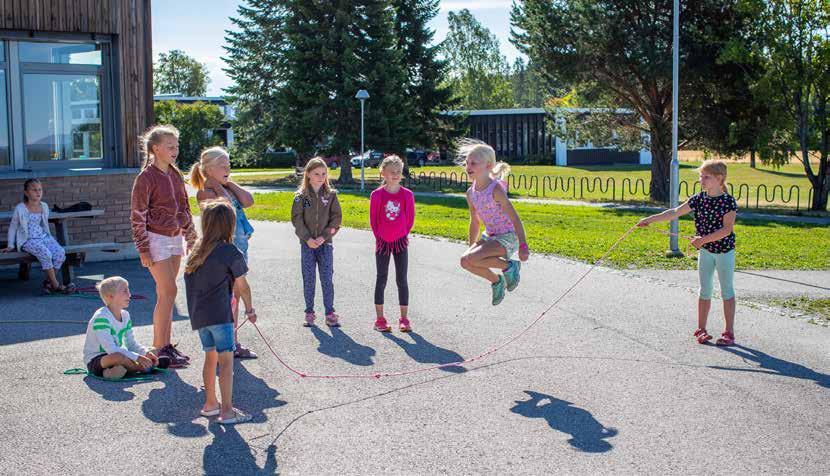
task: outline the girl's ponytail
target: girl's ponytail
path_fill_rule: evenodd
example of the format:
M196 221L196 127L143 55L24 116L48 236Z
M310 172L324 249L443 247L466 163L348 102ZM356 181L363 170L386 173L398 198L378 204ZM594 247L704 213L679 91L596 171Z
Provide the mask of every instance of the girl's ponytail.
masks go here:
M491 177L497 180L501 180L501 181L505 180L509 174L511 169L510 165L504 162L496 162L496 163L491 172Z
M205 180L204 172L202 168L201 162L197 161L192 166L189 173L189 184L197 190L201 190L204 188Z

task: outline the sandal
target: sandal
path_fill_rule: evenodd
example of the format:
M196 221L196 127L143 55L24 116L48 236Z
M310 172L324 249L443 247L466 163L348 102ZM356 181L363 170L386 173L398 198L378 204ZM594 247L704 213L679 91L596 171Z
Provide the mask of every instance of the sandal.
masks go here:
M730 346L734 344L735 338L734 334L730 332L722 332L721 338L717 339L716 344L718 346Z
M704 329L697 329L694 334L693 334L699 344L705 344L710 340L712 339L712 336L708 334L708 332Z
M252 415L246 414L235 408L234 409L234 417L226 419L222 419L221 417L217 420L219 424L226 425L233 425L248 422L252 420Z

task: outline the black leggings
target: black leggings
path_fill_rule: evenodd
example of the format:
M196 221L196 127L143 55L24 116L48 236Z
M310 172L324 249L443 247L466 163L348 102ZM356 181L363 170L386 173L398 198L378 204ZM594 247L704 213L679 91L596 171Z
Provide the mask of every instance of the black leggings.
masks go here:
M375 305L384 305L384 293L387 281L390 257L394 257L396 279L399 301L400 306L408 306L408 302L409 292L407 279L408 257L408 251L404 247L400 252L387 254L376 252L376 258L377 274L375 290Z

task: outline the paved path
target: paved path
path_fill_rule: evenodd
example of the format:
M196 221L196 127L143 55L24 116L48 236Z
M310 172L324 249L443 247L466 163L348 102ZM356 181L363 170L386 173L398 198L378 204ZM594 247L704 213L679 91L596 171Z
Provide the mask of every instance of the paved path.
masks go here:
M654 213L664 210L663 208L645 205L582 201L577 200L543 199L524 197L510 198L514 202L542 204L546 205L583 206L608 209L640 211ZM830 217L814 216L783 215L740 210L738 220L760 220L787 223L799 223L819 225L830 225ZM293 192L295 188L260 185L244 185L245 189L253 193ZM452 193L428 192L415 192L415 196L442 197L453 196L464 198L464 194ZM188 191L191 195L195 195L195 191L189 187Z
M830 330L739 303L737 331L739 346L728 349L693 344L695 294L692 289L648 276L599 268L519 341L478 363L400 378L326 381L298 379L276 363L248 325L240 332L243 341L263 356L236 366L235 405L255 415L253 423L228 429L199 416L202 359L196 334L190 330L183 299L178 301L173 336L197 363L150 383L107 383L60 372L80 364L84 326L76 324L0 324L0 466L5 474L470 474L647 474L754 473L829 474ZM250 276L263 330L286 360L302 370L325 373L369 373L422 367L471 357L519 332L587 269L587 265L535 255L523 269L521 286L498 307L489 306L487 285L458 269L461 244L417 237L412 240L410 272L414 333L382 335L371 330L374 265L370 233L345 229L336 239L336 305L345 325L340 329L300 327L302 303L297 242L288 224L255 222ZM0 282L0 320L87 320L99 303L75 297L38 297L36 271L32 283ZM80 285L116 272L129 277L134 294L153 296L149 275L134 261L88 265L80 274ZM138 300L131 307L139 340L149 341L151 300ZM719 330L721 319L717 304L710 329Z

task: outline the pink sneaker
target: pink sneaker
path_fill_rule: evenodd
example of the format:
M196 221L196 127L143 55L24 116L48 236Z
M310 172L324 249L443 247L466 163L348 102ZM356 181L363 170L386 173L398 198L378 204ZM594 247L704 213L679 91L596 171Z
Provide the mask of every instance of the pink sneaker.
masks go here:
M403 317L399 319L399 331L404 333L411 332L411 325L409 321L406 317Z
M312 327L315 325L314 322L316 318L316 314L313 312L307 312L309 313L305 313L305 321L303 324L304 327Z
M334 313L330 313L325 316L325 322L327 326L332 327L340 327L339 319L338 315Z
M383 332L390 332L391 328L385 318L381 316L377 318L374 324L374 328L376 331Z

